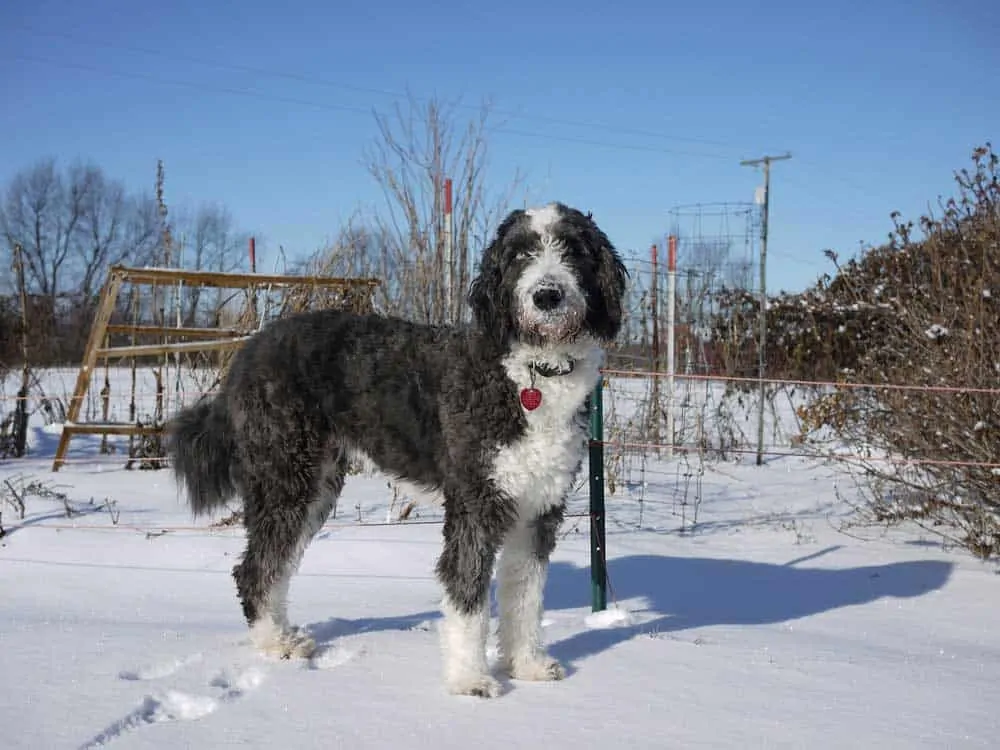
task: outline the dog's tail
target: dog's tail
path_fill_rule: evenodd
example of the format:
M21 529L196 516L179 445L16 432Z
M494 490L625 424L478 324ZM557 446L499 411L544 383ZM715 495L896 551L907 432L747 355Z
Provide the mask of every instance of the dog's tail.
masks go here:
M173 419L168 427L168 451L172 459L173 470L179 484L185 486L193 515L199 516L225 504L237 492L232 476L232 466L235 450L228 411L221 397L203 400L180 411Z

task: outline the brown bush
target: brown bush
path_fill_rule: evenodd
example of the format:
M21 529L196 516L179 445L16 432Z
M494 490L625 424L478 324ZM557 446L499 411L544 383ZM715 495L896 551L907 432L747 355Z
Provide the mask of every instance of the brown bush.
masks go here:
M888 242L839 268L837 275L811 292L811 314L827 322L801 339L822 342L823 338L845 337L849 345L840 348L822 343L839 378L873 384L871 388L841 389L802 413L812 428L826 428L871 459L864 464L867 488L863 512L866 519L880 523L917 522L986 558L1000 553L1000 472L993 465L1000 466L1000 400L996 389L1000 365L1000 160L989 145L973 151L973 168L957 172L958 196L940 204L940 216L924 215L915 225L894 215L895 228ZM915 388L891 388L904 384Z

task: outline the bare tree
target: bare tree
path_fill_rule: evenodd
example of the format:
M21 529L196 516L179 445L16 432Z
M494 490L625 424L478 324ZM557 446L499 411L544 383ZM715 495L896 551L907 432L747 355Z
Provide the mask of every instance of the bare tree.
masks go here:
M172 231L172 235L181 243L181 261L186 269L229 272L245 268L247 260L246 248L249 240L249 234L236 228L232 215L224 206L218 203L208 203L201 206L193 216L181 217ZM205 310L203 288L195 286L185 291L182 307L182 319L185 326L195 325L202 315L214 316L223 302L220 291L213 302L213 310Z
M53 303L61 290L62 270L73 253L82 222L88 186L84 183L67 184L57 171L53 160L46 160L15 176L8 187L0 211L0 228L3 232L9 249L16 245L21 245L26 283L33 293L45 296Z
M143 193L127 198L126 221L124 227L124 243L127 251L120 255L120 262L141 266L152 264L160 249L161 239L158 211L155 199L149 194Z
M393 295L393 307L401 314L426 322L457 321L465 316L464 291L468 285L475 257L481 252L522 179L519 174L498 194L487 189L488 126L491 108L485 103L474 118L460 124L455 114L456 107L434 99L424 102L411 97L405 105L396 105L389 114L376 113L378 136L366 153L367 168L382 190L385 207L374 216L367 236L381 246L377 270L384 283L381 295ZM451 264L447 257L444 188L446 178L451 178L454 195Z
M10 249L19 244L22 249L26 284L31 294L49 298L54 306L59 295L69 295L90 301L99 287L109 265L148 254L156 242L155 217L148 198L129 196L120 181L108 179L100 168L93 165L74 165L61 175L52 159L41 162L14 177L6 189L0 210L0 228Z
M61 171L50 158L21 171L6 185L0 198L0 230L6 255L19 246L24 282L23 305L31 325L32 357L37 363L77 359L87 335L99 292L110 266L117 264L151 264L160 262L163 244L161 220L155 200L149 194L134 194L93 164L75 164ZM215 227L213 243L231 255L238 238L228 214L214 206L200 223ZM119 314L127 320L138 316L140 299L123 298ZM13 278L6 279L9 292L14 290Z
M72 183L84 186L79 240L74 244L76 253L74 275L78 279L77 290L83 299L93 301L109 266L129 261L139 261L149 257L156 247L158 230L153 200L146 196L129 196L120 182L107 179L101 170L95 167L72 169Z

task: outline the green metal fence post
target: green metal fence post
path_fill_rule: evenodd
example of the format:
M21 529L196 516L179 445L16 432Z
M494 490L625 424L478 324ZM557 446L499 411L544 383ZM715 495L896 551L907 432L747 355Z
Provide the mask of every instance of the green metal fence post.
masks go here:
M607 606L607 578L605 544L604 454L603 447L603 376L594 389L589 400L591 436L589 446L589 469L591 554L592 611L604 611Z

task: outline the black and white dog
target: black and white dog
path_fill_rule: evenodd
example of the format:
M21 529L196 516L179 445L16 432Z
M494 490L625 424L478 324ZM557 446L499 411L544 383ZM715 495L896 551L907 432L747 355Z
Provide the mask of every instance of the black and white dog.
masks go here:
M274 322L250 339L234 358L218 394L179 413L168 428L174 469L196 515L207 512L238 495L243 501L248 546L233 573L253 642L262 650L285 657L310 655L316 644L286 618L288 585L310 540L328 518L343 487L350 457L362 453L387 473L436 494L444 504L443 550L435 569L444 589L442 635L445 681L450 693L497 696L500 684L490 675L485 654L489 619L489 585L498 552L499 647L502 667L516 680L558 680L565 672L545 651L540 634L543 585L567 496L585 454L587 434L585 402L600 377L604 344L619 332L627 271L613 245L589 215L559 203L531 210L515 210L505 219L484 254L468 298L476 320L470 328L430 327L389 317L329 311L307 313Z

